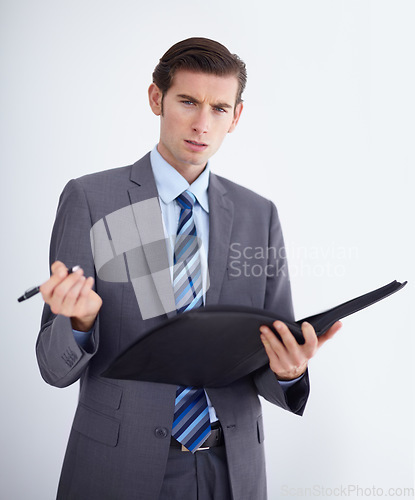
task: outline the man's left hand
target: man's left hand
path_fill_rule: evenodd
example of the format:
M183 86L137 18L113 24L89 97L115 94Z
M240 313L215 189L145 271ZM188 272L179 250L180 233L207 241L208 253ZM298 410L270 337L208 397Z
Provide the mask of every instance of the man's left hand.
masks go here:
M327 340L331 339L342 326L341 322L337 321L328 331L318 338L313 327L309 322L302 322L301 328L305 341L303 345L298 344L295 338L285 323L281 321L276 321L272 324L282 339L280 341L270 328L264 325L260 327L262 341L268 356L270 368L277 376L278 380L292 380L298 378L306 371L309 360L315 355L318 350Z

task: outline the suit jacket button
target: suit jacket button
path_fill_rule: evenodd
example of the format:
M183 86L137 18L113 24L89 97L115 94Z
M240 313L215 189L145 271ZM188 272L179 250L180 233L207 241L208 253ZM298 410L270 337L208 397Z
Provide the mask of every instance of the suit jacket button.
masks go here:
M154 432L156 437L161 439L166 438L169 434L168 429L164 427L157 427Z

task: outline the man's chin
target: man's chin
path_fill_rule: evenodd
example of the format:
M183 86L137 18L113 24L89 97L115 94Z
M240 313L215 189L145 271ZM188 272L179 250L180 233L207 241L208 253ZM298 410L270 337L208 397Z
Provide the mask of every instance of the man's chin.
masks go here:
M205 154L204 155L198 154L194 154L190 155L185 155L183 158L181 163L182 163L185 168L191 168L193 169L204 168L208 162L209 156Z

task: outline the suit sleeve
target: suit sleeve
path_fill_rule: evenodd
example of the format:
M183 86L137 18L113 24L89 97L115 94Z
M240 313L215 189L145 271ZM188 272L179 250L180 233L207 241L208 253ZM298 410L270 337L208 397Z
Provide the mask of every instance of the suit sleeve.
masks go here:
M99 340L99 316L96 320L88 352L78 345L74 337L70 318L60 315L54 315L47 304L45 304L41 322L41 327L36 346L36 352L39 368L42 376L47 383L57 387L65 387L78 380L86 368L90 359L97 351ZM85 276L91 276L95 278L95 270L90 241L91 216L86 197L84 192L78 181L72 180L65 187L60 198L51 238L50 251L50 264L57 260L62 261L68 268L79 264L83 268Z
M286 254L282 231L276 207L270 201L269 248L273 250L268 252L267 280L264 309L283 311L286 319L294 321L294 315ZM297 414L302 415L309 395L309 380L307 371L301 379L285 391L282 388L275 375L269 367L265 367L254 373L254 381L260 395L270 402Z

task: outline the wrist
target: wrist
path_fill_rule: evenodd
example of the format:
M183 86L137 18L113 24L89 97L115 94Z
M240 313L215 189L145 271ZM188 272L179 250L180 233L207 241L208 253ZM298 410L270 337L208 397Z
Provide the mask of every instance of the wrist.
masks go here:
M300 368L293 370L289 372L288 371L283 373L275 373L276 376L279 381L291 381L300 378L305 372L307 368L307 363L306 365Z
M82 332L89 332L92 328L95 322L96 318L96 316L94 317L84 318L70 317L71 321L72 329L75 330Z

